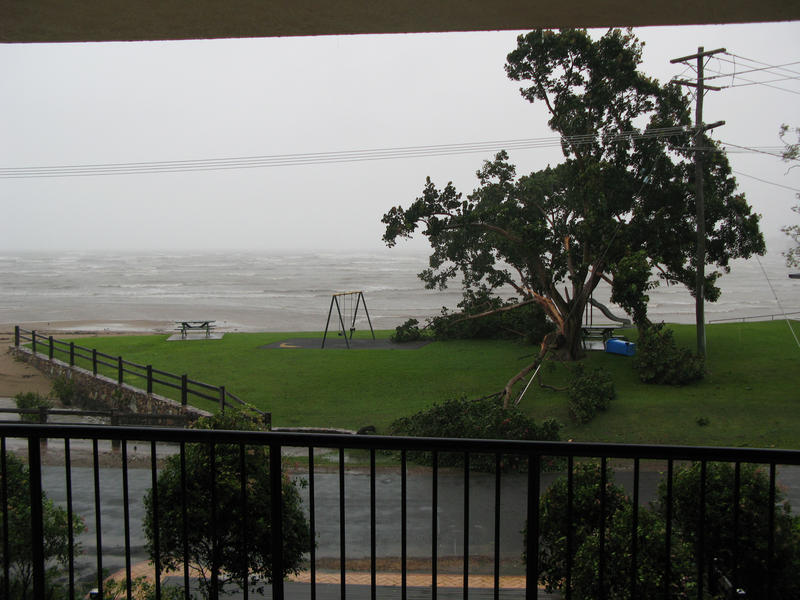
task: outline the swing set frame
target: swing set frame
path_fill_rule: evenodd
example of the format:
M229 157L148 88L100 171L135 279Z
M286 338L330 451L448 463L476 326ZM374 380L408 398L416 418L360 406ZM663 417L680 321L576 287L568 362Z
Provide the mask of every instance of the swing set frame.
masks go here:
M373 341L376 339L364 296L362 291L351 291L349 292L342 292L333 294L330 306L321 348L324 349L334 308L336 308L340 328L338 334L344 338L348 350L351 348L350 344L354 331L359 308L362 305L368 321ZM350 306L352 309L352 299L356 295L355 306L352 311L352 318L350 322L349 333L345 326L345 316L347 316L347 301L350 300ZM343 317L342 304L344 304L345 313ZM340 297L343 301L340 305Z

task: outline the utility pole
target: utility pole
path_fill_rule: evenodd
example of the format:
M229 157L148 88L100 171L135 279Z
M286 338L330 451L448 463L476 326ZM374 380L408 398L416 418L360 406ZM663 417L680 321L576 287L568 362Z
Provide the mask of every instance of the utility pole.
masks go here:
M724 124L724 120L705 126L703 122L703 101L705 90L719 91L721 88L708 85L704 82L704 58L727 50L723 48L707 51L701 46L695 54L670 60L671 64L686 62L696 58L696 66L697 78L696 82L682 81L676 81L680 84L696 88L695 130L694 139L694 148L697 234L696 253L697 272L696 277L696 317L697 349L698 355L705 356L706 352L706 345L704 321L705 245L706 238L705 231L703 176L703 149L702 145L705 131Z

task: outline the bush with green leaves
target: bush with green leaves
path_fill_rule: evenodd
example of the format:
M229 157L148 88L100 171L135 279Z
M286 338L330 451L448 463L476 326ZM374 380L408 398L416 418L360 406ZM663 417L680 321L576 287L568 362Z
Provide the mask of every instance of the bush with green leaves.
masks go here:
M5 484L7 492L6 508L8 532L4 531L6 524L4 519L0 519L0 541L8 534L8 555L4 556L4 545L0 543L0 565L9 564L9 581L5 583L3 569L0 569L0 591L8 583L11 599L18 600L33 599L33 576L31 513L31 499L28 467L12 453L6 453L6 482L2 481L3 475L0 471L0 489ZM45 600L61 598L67 595L60 580L68 564L70 548L75 556L81 553L81 545L74 541L71 547L69 542L70 526L74 540L86 529L84 522L79 516L73 514L71 524L66 509L56 506L43 491L42 498L44 540L34 540L43 545L45 564Z
M780 600L800 598L800 516L794 515L783 491L778 487L776 491L774 510L774 551L771 571L768 564L770 506L769 475L766 470L755 465L743 463L740 468L740 489L737 516L735 497L735 467L729 463L707 463L705 477L705 520L702 562L709 568L716 562L718 569L738 587L745 591L748 599L770 598ZM676 467L672 489L676 531L692 548L696 563L700 557L699 535L701 487L701 463ZM659 505L662 513L666 513L666 485L663 481L659 488ZM738 528L733 527L738 519Z
M130 585L131 591L130 600L157 600L156 589L155 584L149 582L146 577L140 576L131 580ZM129 598L128 593L128 583L127 579L115 580L108 579L104 584L103 589L103 594L104 600L126 600ZM159 600L184 600L185 597L184 590L176 586L170 585L161 585Z
M230 585L242 588L246 579L249 589L260 590L265 583L299 571L303 562L303 555L310 550L312 541L296 482L284 476L281 497L283 512L282 533L283 573L272 573L272 545L270 466L268 447L231 444L214 444L213 464L210 444L186 444L185 453L185 495L187 519L187 543L191 570L199 577L200 591L207 598L216 598ZM157 487L158 512L157 516L158 546L162 567L175 570L183 563L184 547L182 504L183 500L180 455L168 457L158 478ZM261 426L237 411L229 410L224 413L198 420L193 427L201 429L258 430ZM146 548L151 558L155 558L156 522L153 512L155 494L150 488L144 499ZM245 463L246 513L242 508L241 460Z
M395 332L391 337L392 342L403 343L418 341L423 338L423 333L419 326L419 321L413 318L396 327Z
M15 402L18 409L27 409L52 408L54 404L51 399L36 392L18 393L15 397ZM39 423L39 414L28 414L20 414L20 420L24 422Z
M631 546L633 526L633 509L631 501L622 488L614 483L611 469L605 470L605 486L601 485L603 470L597 463L580 463L575 466L573 473L572 519L569 518L569 503L568 478L564 476L555 481L542 496L540 504L540 542L539 559L540 581L549 592L565 589L569 570L572 598L589 600L602 597L612 600L632 598L689 598L695 588L689 547L679 538L672 539L671 558L672 577L669 593L665 594L663 576L666 563L664 519L658 511L642 507L638 510L636 594L631 594L632 568ZM601 556L604 564L604 577L601 591L598 575ZM601 549L601 525L604 532Z
M646 383L676 385L684 385L702 379L705 374L705 366L703 357L692 353L689 349L678 346L674 339L672 330L664 328L664 323L640 328L636 355L633 361L633 366L642 382Z
M73 379L62 375L54 378L52 382L51 395L56 398L65 406L70 406L77 402L79 393L79 390L77 385Z
M561 424L553 419L547 419L539 425L516 407L504 408L498 398L490 397L477 400L455 399L435 404L430 408L397 420L390 425L391 435L512 440L558 440ZM495 467L494 455L471 455L470 466L477 470L493 471ZM502 465L503 470L523 470L527 464L527 456L504 455ZM439 465L455 466L463 464L463 453L440 453ZM422 464L432 464L432 454L428 452L408 452L408 458Z
M608 374L599 369L586 370L582 363L578 363L571 370L571 377L568 389L569 402L568 407L570 418L575 422L583 424L587 423L593 419L599 411L604 411L608 409L611 401L616 397L616 393L613 381Z

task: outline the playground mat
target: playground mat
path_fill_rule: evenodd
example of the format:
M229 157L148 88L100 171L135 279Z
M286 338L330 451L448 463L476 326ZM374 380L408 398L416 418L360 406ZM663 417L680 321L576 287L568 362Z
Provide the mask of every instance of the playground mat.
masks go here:
M350 349L357 350L416 350L431 342L426 341L401 343L394 343L389 339L349 339ZM258 347L260 349L322 349L322 337L318 338L293 338ZM327 336L324 349L347 349L346 339L335 334Z

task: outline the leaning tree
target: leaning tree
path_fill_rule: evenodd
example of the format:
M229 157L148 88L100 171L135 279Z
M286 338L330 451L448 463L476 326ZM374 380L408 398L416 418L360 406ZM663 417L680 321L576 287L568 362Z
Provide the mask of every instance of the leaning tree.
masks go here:
M643 46L632 33L613 29L595 41L583 30L537 30L518 38L518 48L508 55L506 70L510 78L524 83L520 93L530 102L543 104L549 113L549 127L560 136L564 162L519 178L504 151L477 171L479 186L466 197L450 183L440 189L428 177L421 196L406 208L397 205L382 217L386 227L383 239L390 246L420 230L431 243L430 268L419 274L429 288L444 287L460 274L465 288L513 289L519 299L507 309L537 302L556 326L556 333L545 338L538 359L509 381L505 394L552 350L567 360L581 357L581 318L594 289L603 280L611 285L614 300L634 316L639 325L646 324L646 291L653 286L651 271L667 283L681 283L693 289L695 282L694 166L691 162L689 100L676 84L663 85L639 71ZM712 302L720 296L716 281L732 259L765 252L756 216L737 189L725 155L712 150L704 160L707 265L704 296Z

